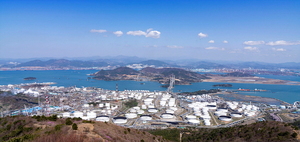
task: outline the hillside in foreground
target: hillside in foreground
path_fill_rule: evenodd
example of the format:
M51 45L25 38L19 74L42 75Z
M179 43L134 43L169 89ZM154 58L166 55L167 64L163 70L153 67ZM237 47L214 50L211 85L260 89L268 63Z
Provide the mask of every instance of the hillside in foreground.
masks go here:
M151 134L147 132L134 129L126 128L109 123L98 122L81 120L79 119L60 119L54 116L50 117L36 117L17 116L13 117L8 117L0 118L0 141L19 141L42 142L105 142L138 142L161 141L167 141L160 136L156 136Z
M160 135L167 139L174 141L179 141L179 134L182 133L182 141L187 142L288 142L286 141L292 142L296 142L300 140L299 135L299 128L293 124L289 124L280 122L272 121L265 121L263 122L259 122L247 125L243 125L231 127L223 128L210 129L206 128L194 129L195 128L185 129L176 129L154 130L150 130L149 132L155 135Z
M244 141L248 142L259 141L265 142L290 141L299 141L299 122L294 124L290 124L272 121L263 122L259 122L251 124L225 128L218 128L212 129L202 128L198 129L194 128L176 129L177 128L161 130L139 130L118 126L111 123L98 122L82 120L78 118L69 119L60 119L55 116L48 117L42 116L27 117L25 116L15 116L13 117L8 117L0 118L0 141L20 141L43 142L92 142L96 141L115 142L152 142L157 141L161 142L166 141L179 141L180 132L182 135L182 141L187 141L191 142L195 141L210 141L235 142Z

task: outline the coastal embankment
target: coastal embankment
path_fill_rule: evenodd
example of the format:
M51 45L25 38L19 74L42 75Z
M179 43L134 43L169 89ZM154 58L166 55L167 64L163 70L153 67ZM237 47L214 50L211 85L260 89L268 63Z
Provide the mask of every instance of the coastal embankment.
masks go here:
M258 77L233 77L215 76L207 76L211 79L204 79L203 82L218 82L235 83L244 83L261 84L270 84L287 85L300 85L300 82L294 81L283 80L275 79L266 78Z
M210 95L215 95L224 98L225 100L236 101L242 101L246 102L261 103L273 105L288 105L289 103L283 101L275 98L272 98L257 96L243 95L234 93L232 92L217 92L219 93L214 93Z

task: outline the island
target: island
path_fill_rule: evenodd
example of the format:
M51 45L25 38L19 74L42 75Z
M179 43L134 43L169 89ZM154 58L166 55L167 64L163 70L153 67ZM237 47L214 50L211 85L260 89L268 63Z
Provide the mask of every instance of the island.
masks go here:
M180 95L186 96L191 95L196 95L211 94L221 92L221 90L219 89L211 89L209 90L200 90L192 92L184 92L177 94Z
M170 82L170 78L175 75L175 84L178 85L189 85L192 83L198 82L202 82L203 79L211 79L205 75L204 75L178 68L157 68L147 67L143 69L138 71L127 67L120 67L113 70L101 70L95 73L91 74L91 76L94 76L93 79L110 81L123 80L147 81L153 81L158 82L162 84L169 84Z
M266 84L271 84L294 85L300 85L300 82L274 79L265 78L261 77L254 76L254 75L242 72L234 72L220 75L218 74L201 74L194 72L178 68L159 68L147 67L140 70L135 70L131 68L127 67L119 67L112 70L101 70L95 73L91 74L92 78L97 80L114 81L122 80L145 81L154 81L163 84L161 87L168 87L170 83L170 78L175 75L175 85L190 85L191 83L202 82L213 82L234 83L243 83ZM218 85L216 86L226 87L230 87L230 85Z
M36 78L34 77L28 77L24 78L24 80L36 80Z

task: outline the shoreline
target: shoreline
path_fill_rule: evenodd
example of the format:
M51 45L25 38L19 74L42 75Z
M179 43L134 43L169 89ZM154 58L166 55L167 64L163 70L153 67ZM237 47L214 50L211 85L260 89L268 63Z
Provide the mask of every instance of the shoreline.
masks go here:
M228 99L231 98L237 99L236 101L240 101L257 103L274 104L287 105L291 105L291 104L281 100L275 98L265 97L258 96L244 95L235 93L227 92L220 92L216 93L213 93L209 95L215 95L220 97L226 100L234 101L236 100Z
M300 85L300 82L294 81L283 80L275 79L266 78L256 77L231 77L213 76L207 76L211 78L212 79L205 79L201 81L204 82L215 82L234 83L241 83L258 84L267 84L284 85Z

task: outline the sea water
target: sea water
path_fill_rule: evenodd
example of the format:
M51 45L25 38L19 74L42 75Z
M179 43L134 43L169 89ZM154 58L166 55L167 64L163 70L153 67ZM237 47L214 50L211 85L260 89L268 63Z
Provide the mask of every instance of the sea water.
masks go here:
M23 83L44 82L55 82L54 86L61 86L68 87L72 86L81 87L96 87L111 90L116 90L116 84L118 84L118 89L122 91L123 90L141 90L160 91L164 91L167 89L160 86L163 85L156 82L152 82L148 81L147 82L131 81L124 80L122 81L106 81L100 80L88 79L88 74L97 72L97 70L51 70L47 71L0 71L0 85L17 84ZM201 90L205 89L207 90L221 88L219 89L237 90L238 88L249 89L253 90L256 89L268 90L264 92L239 92L239 94L257 96L275 98L289 103L293 103L296 101L300 101L300 85L284 85L262 84L231 83L234 87L213 87L214 84L219 84L223 82L200 82L198 83L194 83L191 85L175 85L173 92L188 92ZM300 77L294 76L288 76L266 75L257 75L261 77L277 79L295 81L300 81ZM27 77L36 77L36 80L23 80Z

